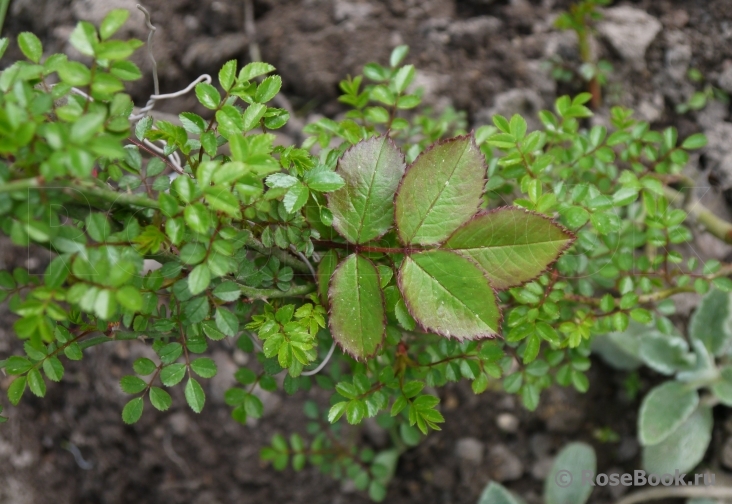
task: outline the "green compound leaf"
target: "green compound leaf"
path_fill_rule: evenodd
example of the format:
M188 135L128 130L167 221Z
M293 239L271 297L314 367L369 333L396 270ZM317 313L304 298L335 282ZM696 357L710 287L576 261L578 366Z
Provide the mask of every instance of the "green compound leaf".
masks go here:
M328 207L333 214L333 227L351 243L366 243L386 233L394 224L393 202L395 193L405 170L405 161L403 155L391 139L381 136L362 141L347 150L339 162L336 172L344 179L346 185L329 195Z
M493 287L501 290L524 283L538 276L570 246L575 239L573 234L546 217L526 211L517 207L506 207L492 211L482 212L454 232L443 246L475 261L485 272Z
M399 286L411 315L426 331L457 339L461 341L496 337L499 331L501 318L495 294L487 279L477 265L470 260L448 251L435 250L412 255L405 258L399 271L398 280Z
M656 387L649 392L644 399L639 412L638 431L640 444L644 446L656 445L668 438L689 418L696 408L699 402L699 397L697 391L683 383L675 381L668 381Z
M645 446L642 453L642 466L648 473L661 474L667 473L672 474L677 470L682 473L692 470L702 460L711 440L713 421L711 407L701 406L669 436L663 441L652 446Z
M486 180L486 167L484 163L484 156L477 147L472 136L464 136L438 143L420 155L408 169L399 187L395 202L395 217L400 240L405 244L418 244L425 245L441 243L475 214L478 209Z
M329 323L333 338L343 350L358 359L364 359L375 355L385 336L386 318L383 298L379 283L378 271L371 261L353 253L339 265L332 276L329 291L330 314Z

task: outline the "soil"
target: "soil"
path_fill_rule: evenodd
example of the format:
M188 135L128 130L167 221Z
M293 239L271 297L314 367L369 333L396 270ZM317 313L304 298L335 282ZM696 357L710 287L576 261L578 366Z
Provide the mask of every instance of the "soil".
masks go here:
M5 409L11 421L0 428L0 504L48 503L270 503L367 503L367 496L312 469L279 473L259 460L258 451L276 433L304 432L303 403L310 399L326 406L328 394L318 391L266 395L266 417L244 427L233 421L222 397L230 382L230 372L245 356L224 345L212 351L223 377L208 382L208 401L202 415L193 414L175 394L173 408L164 414L147 409L136 426L124 426L119 415L126 398L118 388L118 379L131 370L131 362L148 350L140 343L96 346L81 363L70 363L62 384L50 384L45 400L26 396L19 407ZM298 121L306 123L321 115L338 116L344 110L337 100L339 79L355 74L369 61L387 62L390 49L403 42L412 46L408 61L416 65L427 104L439 110L449 106L466 111L470 125L485 123L493 112L534 114L539 108L548 108L558 94L582 91L580 84L553 82L542 63L557 54L570 63L579 59L573 37L553 30L551 20L571 3L567 0L255 0L256 38L264 59L277 66ZM494 389L475 397L466 382L440 390L446 426L401 457L385 502L475 503L484 485L493 478L523 496L529 504L539 503L550 459L568 441L583 440L596 447L599 472L631 471L640 467L635 425L639 397L659 380L657 376L640 374L640 394L631 400L623 383L627 376L593 359L588 394L555 387L544 393L538 411L528 413L515 398ZM596 119L601 122L611 104L632 106L655 127L677 126L681 137L697 131L712 131L731 117L729 106L713 102L703 111L679 116L673 109L696 89L683 75L688 67L698 68L711 85L732 62L732 12L728 0L646 0L622 3L645 11L661 23L662 29L648 47L643 61L628 62L610 42L600 37L594 50L615 66L606 90L606 104ZM149 0L145 3L158 27L155 44L162 93L181 89L201 73L215 74L221 64L232 57L246 63L251 39L244 31L244 2L229 0ZM75 54L65 41L78 18L98 23L109 8L126 7L134 11L126 34L146 38L144 25L131 0L13 0L3 31L7 37L28 29L42 37L46 51ZM717 407L714 439L703 464L717 474L717 485L727 477L721 462L729 411ZM24 266L41 273L48 256L41 251L15 249L0 241L0 267ZM21 349L11 330L13 316L0 306L0 358ZM710 169L724 172L723 152L710 151L694 161L695 179L705 181ZM144 104L152 89L149 63L142 51L136 59L147 75L129 89L137 104ZM206 114L191 95L157 105L156 110L174 113L189 109ZM699 241L693 246L711 258L723 259L731 248ZM607 488L597 488L590 499L594 503L612 502L620 496ZM366 444L379 447L384 433L371 427L360 434ZM718 188L707 195L718 212L729 212ZM467 439L478 450L472 459L456 448ZM692 296L679 310L687 316L696 301ZM21 56L11 47L0 66ZM11 381L0 373L0 390L5 390ZM603 442L601 433L613 431L617 437Z

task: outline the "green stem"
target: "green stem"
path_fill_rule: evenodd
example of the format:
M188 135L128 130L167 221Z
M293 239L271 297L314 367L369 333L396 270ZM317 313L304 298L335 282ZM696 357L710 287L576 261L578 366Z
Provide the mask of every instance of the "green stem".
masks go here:
M278 289L260 289L238 284L242 293L247 297L257 299L280 298L295 297L304 295L315 291L316 287L315 284L310 283L308 284L291 286L291 288L287 291L282 291Z
M45 190L50 191L55 190L63 192L68 195L72 196L98 199L114 204L133 206L155 209L159 208L158 202L143 195L124 193L126 192L118 192L88 185L87 183L79 182L74 183L58 180L45 183L41 177L32 177L32 178L16 180L5 183L0 183L0 193L16 192L26 190Z

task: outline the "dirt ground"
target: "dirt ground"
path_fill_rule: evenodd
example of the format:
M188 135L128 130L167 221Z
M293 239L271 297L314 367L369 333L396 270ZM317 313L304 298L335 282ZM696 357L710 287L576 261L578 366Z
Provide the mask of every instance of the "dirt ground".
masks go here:
M279 473L259 461L258 451L276 433L303 432L305 400L327 404L327 394L318 391L267 395L265 418L244 427L233 421L222 396L243 356L225 344L212 351L221 375L207 384L209 400L201 416L189 411L181 395L167 413L146 410L140 422L130 428L119 419L125 399L117 382L147 350L139 343L96 346L82 362L70 364L62 384L50 384L44 401L26 396L19 407L5 409L11 420L0 429L0 504L183 503L367 503L367 496L312 469ZM557 94L582 91L578 84L554 82L547 73L546 62L555 56L574 64L579 59L573 36L552 29L552 19L571 2L564 0L256 0L256 39L264 59L277 66L298 121L306 123L321 115L336 116L344 111L337 101L338 81L370 61L387 62L390 49L403 42L412 46L408 62L416 64L427 104L439 110L451 106L467 112L470 125L486 124L493 113L534 115L538 110L550 107ZM538 411L527 413L515 398L494 390L474 397L467 382L441 391L446 427L401 457L386 503L475 503L485 483L494 479L522 495L529 504L540 504L543 482L555 454L567 442L580 439L596 446L599 472L630 471L641 466L635 428L639 397L659 379L650 374L639 376L640 395L630 398L624 383L628 377L594 360L587 395L556 387L544 393ZM732 10L729 0L645 0L615 3L647 13L639 32L660 28L639 58L610 35L599 36L594 51L615 66L606 90L606 108L598 112L599 122L613 103L633 107L656 127L675 125L682 136L702 130L710 136L710 146L689 168L702 187L709 189L711 172L719 185L707 193L711 206L722 215L730 215L724 199L732 142L730 106L714 101L702 111L679 115L674 107L704 87L685 78L688 68L699 69L708 85L724 86L724 74L732 65ZM147 0L157 30L155 45L162 93L181 89L201 73L215 74L222 63L232 58L248 62L251 39L244 31L244 1L227 0ZM133 0L13 0L2 34L9 37L28 29L41 36L46 52L64 51L75 56L66 40L77 19L99 22L109 8L126 7L134 10L126 34L145 39L147 34ZM716 408L715 436L703 465L717 473L717 485L726 478L722 448L732 429L728 409ZM0 267L24 266L42 272L45 254L15 249L0 241ZM21 348L10 329L13 317L0 306L0 358ZM136 60L148 75L129 89L137 104L143 104L153 89L149 63L142 50ZM158 110L176 113L186 109L205 114L192 95L158 105ZM695 245L709 257L729 259L730 247L700 242ZM386 433L371 425L360 434L364 443L382 447ZM595 490L590 502L607 503L620 497L608 488ZM692 296L680 303L680 313L688 315L695 302ZM12 48L0 63L1 68L20 54ZM4 391L11 381L0 374L0 391Z

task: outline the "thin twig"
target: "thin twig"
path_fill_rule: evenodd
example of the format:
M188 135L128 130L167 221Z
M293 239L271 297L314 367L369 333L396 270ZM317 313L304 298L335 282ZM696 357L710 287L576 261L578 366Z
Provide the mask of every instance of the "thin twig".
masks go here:
M176 92L164 94L157 94L151 95L146 105L139 110L137 114L133 114L128 118L132 121L136 121L146 116L152 109L156 101L167 99L176 98L189 93L198 84L202 82L209 84L212 82L212 77L208 74L202 74L192 82L185 88Z
M85 460L81 452L77 446L70 442L62 442L61 446L72 454L78 466L83 470L91 470L94 466L94 462Z
M172 434L168 431L165 435L163 441L163 447L166 454L181 470L187 478L191 478L191 472L190 468L184 459L180 457L174 449L172 445Z
M718 498L727 499L732 498L732 487L702 487L698 486L690 487L680 487L656 488L635 492L616 502L616 504L635 504L643 502L668 498Z
M298 251L291 244L291 250L306 264L309 269L311 274L312 274L314 280L317 282L317 275L315 270L311 263L308 259L303 253Z
M157 70L157 64L153 52L153 39L156 28L151 22L151 17L148 10L140 4L135 5L145 16L146 25L150 31L149 30L147 46L149 58L152 64L152 68L154 84L154 89L155 95L159 95L159 86Z
M333 341L328 353L322 362L314 369L310 371L305 371L300 374L303 376L311 376L315 375L321 371L329 361L335 349L336 345L335 341Z

